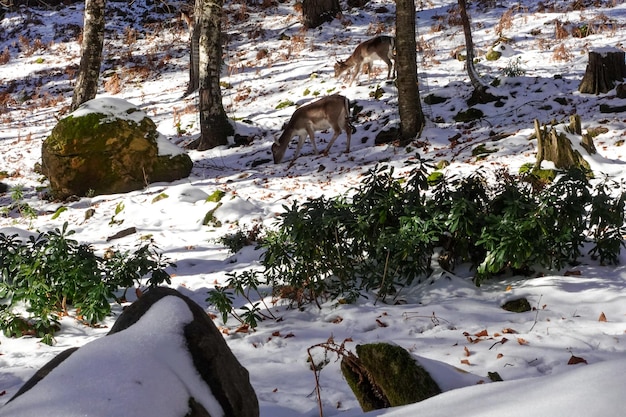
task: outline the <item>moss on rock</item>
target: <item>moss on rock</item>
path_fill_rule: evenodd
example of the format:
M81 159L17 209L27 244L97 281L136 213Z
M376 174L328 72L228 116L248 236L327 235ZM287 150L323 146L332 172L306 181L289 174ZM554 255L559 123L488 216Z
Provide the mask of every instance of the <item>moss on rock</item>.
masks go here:
M131 119L93 111L79 114L74 113L59 121L42 145L42 172L49 180L52 194L55 198L64 199L73 195L80 196L119 193L140 189L153 182L165 182L187 177L190 173L193 165L191 159L184 152L177 155L159 155L157 142L159 134L153 121L146 116ZM132 108L132 114L141 110ZM96 102L97 98L88 103Z
M441 393L441 389L433 379L406 350L396 345L384 343L374 343L376 344L357 345L356 350L358 357L342 361L342 372L364 411L390 406L392 407L419 402Z

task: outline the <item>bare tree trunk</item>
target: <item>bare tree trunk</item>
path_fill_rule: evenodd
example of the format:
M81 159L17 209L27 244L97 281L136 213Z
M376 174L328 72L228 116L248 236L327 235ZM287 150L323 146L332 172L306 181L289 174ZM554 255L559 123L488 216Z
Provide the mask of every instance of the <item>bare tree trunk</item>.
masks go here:
M234 130L223 108L220 83L220 70L222 62L221 27L221 21L223 0L196 0L194 14L193 38L198 38L198 68L199 90L199 106L201 135L197 142L193 143L189 147L196 147L200 151L227 144L227 137L234 135Z
M78 77L73 94L71 107L71 111L75 110L81 104L96 97L102 57L103 43L104 41L105 13L106 0L86 0L85 4L84 19L83 38L81 46L82 51Z
M626 76L625 52L617 49L612 48L611 50L597 51L589 51L589 59L584 76L579 87L581 93L595 94L606 93L615 87L615 82L623 80Z
M186 24L189 32L190 55L189 64L189 80L188 85L183 97L187 96L195 91L199 88L199 36L200 32L194 30L194 25L193 18L185 13L182 13L182 17Z
M415 0L396 0L396 59L397 73L398 103L400 119L400 144L404 145L417 137L423 128L424 120L419 94L417 74L415 30Z
M460 14L464 32L466 48L466 66L469 78L474 89L474 92L471 101L478 103L485 103L497 100L498 98L486 92L488 86L482 81L477 72L474 65L474 48L470 21L467 12L467 7L466 0L458 0L460 10Z
M339 4L339 0L303 0L302 2L303 24L307 29L316 27L326 22L332 21L336 15L340 13L341 9Z

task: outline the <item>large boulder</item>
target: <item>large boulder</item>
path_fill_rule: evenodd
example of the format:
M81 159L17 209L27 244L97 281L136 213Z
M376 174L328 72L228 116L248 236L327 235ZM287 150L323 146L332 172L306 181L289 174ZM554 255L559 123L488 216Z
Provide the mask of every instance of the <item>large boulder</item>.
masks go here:
M75 416L100 417L123 416L178 417L259 417L259 407L256 395L250 383L248 371L239 363L228 347L222 335L202 308L187 297L172 289L159 287L146 292L140 299L124 310L107 336L91 342L81 347L64 351L37 372L0 411L3 417L51 415L68 417Z
M171 143L158 132L154 123L145 113L132 104L122 99L114 98L98 98L84 103L75 111L58 122L42 146L42 172L49 180L53 197L63 199L74 195L79 196L121 193L141 189L152 182L168 182L187 177L191 173L192 161L186 153Z

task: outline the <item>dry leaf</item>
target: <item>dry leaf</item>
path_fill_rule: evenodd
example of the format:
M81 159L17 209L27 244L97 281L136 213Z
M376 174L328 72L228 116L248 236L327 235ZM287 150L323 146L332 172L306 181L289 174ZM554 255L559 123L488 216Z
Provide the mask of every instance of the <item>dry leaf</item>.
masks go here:
M501 359L503 356L502 352L501 354L500 352L497 356L497 359Z
M340 316L338 316L332 320L332 323L337 324L342 322L343 320L344 319Z
M566 276L579 276L581 275L581 271L579 270L570 270L572 271L567 271L563 274Z
M572 365L582 363L587 364L587 361L583 358L572 355L568 362L568 365Z
M603 322L607 322L607 319L604 312L602 312L598 320L598 321Z
M244 324L237 328L235 332L238 333L248 333L249 331L249 326L248 324Z
M488 335L488 333L486 329L484 330L482 330L482 331L475 334L476 337L487 337Z
M522 338L517 338L518 343L521 345L527 345L528 343L529 342Z
M272 333L273 338L274 337L276 337L280 336L280 332L278 331L276 331Z
M465 355L466 356L470 356L471 353L470 352L468 348L466 347L464 347Z
M271 391L275 393L278 392L278 388L275 388Z
M464 359L460 361L462 362L461 363L469 366L470 365L471 365L469 361L470 360Z
M505 291L508 292L512 290L512 288L509 284L509 286L507 286Z
M497 333L494 333L493 337L496 338L501 336L500 333L496 332Z
M378 319L376 319L376 321L379 327L387 327L387 324L384 323Z
M283 337L285 338L289 338L294 337L296 336L292 333L290 333L285 336Z
M517 334L518 332L513 329L509 328L506 328L502 330L502 333L509 334Z

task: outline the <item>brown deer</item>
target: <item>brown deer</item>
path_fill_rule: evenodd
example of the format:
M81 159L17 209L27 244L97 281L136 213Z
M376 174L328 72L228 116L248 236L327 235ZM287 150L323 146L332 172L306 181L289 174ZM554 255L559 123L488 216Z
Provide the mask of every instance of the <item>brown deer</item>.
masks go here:
M277 164L281 162L289 143L294 136L298 136L299 140L297 146L292 162L293 163L298 157L307 135L308 134L316 156L318 153L315 141L314 132L333 128L334 134L329 143L325 149L323 154L327 154L335 141L342 131L346 131L347 141L346 153L350 152L350 143L352 131L352 126L349 120L349 100L341 95L336 94L324 97L312 103L302 106L295 110L278 141L272 145L272 152L275 164Z
M394 52L395 46L395 37L389 36L381 35L360 43L350 57L344 61L337 61L334 67L335 71L335 77L339 77L343 73L354 67L354 72L350 81L350 87L359 74L363 69L364 65L368 67L368 81L371 77L371 65L374 60L383 60L388 65L388 72L387 79L391 79L392 71L395 76Z

